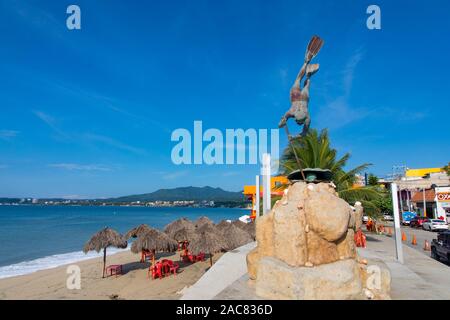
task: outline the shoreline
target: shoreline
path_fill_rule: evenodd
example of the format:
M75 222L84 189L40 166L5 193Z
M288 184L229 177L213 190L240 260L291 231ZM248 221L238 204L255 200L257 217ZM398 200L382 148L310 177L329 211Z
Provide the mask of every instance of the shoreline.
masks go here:
M71 252L51 255L3 266L0 266L0 280L20 276L29 275L41 271L48 270L72 264L99 258L103 256L103 252L90 252L85 254L81 251L75 251ZM107 257L126 251L130 251L130 247L123 249L110 248L107 252Z
M171 275L162 279L151 279L147 278L149 263L139 263L140 256L128 250L110 254L107 258L107 265L118 264L123 265L123 275L102 278L102 269L103 261L101 257L95 257L50 268L22 275L18 275L0 279L0 300L7 299L41 299L45 300L60 299L89 299L100 300L117 299L178 299L182 295L182 290L194 284L209 268L209 259L192 264L187 264L179 261L179 253L163 253L157 254L157 259L170 259L180 264L180 272L175 276ZM81 271L81 289L69 290L66 285L69 275L66 268L71 265L77 265ZM222 256L218 254L212 258L215 262Z

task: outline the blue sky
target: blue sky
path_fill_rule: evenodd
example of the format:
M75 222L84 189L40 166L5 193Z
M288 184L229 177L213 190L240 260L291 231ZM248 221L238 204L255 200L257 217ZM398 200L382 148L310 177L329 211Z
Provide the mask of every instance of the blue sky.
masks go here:
M2 41L0 53L0 196L67 197L77 198L114 196L148 192L161 188L191 185L199 186L210 185L236 191L253 182L258 166L177 166L171 163L171 132L178 127L192 129L194 120L202 120L204 128L275 128L281 116L289 106L289 89L301 65L307 41L315 33L326 41L317 59L322 68L312 79L310 109L313 128L329 128L333 144L339 151L352 153L349 168L365 162L374 163L370 171L382 175L390 172L393 165L404 164L410 167L442 166L449 161L449 59L450 3L446 1L376 1L381 8L382 30L366 29L368 1L147 1L88 0L61 1L1 0L0 5L0 34ZM69 31L66 27L66 7L71 4L79 4L82 14L82 30ZM286 137L281 132L281 146L285 146Z

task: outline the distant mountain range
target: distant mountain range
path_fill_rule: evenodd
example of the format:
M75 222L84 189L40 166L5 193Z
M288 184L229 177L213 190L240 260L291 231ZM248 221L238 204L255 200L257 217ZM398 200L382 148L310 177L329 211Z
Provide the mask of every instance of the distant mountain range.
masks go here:
M203 200L207 201L224 202L241 202L245 201L242 192L233 192L224 190L220 188L214 188L209 186L203 187L181 187L170 189L160 189L151 193L125 196L105 199L71 199L70 202L93 204L101 202L112 203L128 203L140 201L141 202L168 201L189 201L189 200L198 202ZM0 198L0 203L11 203L24 204L50 202L62 202L64 203L70 200L59 198L41 198L35 203L32 198Z
M243 196L242 192L233 192L224 190L220 188L214 188L209 186L203 187L191 187L181 187L170 189L160 189L154 192L150 193L136 195L132 195L115 198L106 199L106 201L117 202L134 202L139 201L143 202L156 201L180 201L187 200L200 201L204 200L209 201L243 201Z

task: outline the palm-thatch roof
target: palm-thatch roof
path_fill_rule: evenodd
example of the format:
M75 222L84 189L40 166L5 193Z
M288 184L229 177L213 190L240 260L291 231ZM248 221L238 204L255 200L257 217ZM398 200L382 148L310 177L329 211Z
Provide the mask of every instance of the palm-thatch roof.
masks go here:
M254 222L249 222L251 223L247 223L243 226L243 230L247 232L251 237L254 241L256 238L256 223Z
M227 249L227 244L223 236L219 233L206 232L202 233L190 243L189 248L191 252L198 253L202 252L206 253L213 254Z
M168 224L164 229L164 231L169 237L173 238L174 234L181 229L185 228L186 229L190 230L194 230L195 226L193 222L192 222L186 218L181 218Z
M205 223L195 229L195 232L198 234L200 234L204 232L208 232L217 233L218 231L218 230L214 224L210 223Z
M140 235L133 243L130 250L134 253L138 253L144 250L169 252L176 251L178 247L178 243L174 240L170 238L167 234L155 229L151 229L146 232Z
M206 224L213 225L214 225L213 221L208 218L209 217L203 216L199 218L194 223L196 228L199 228Z
M234 225L237 227L238 227L242 229L244 228L247 223L243 222L240 220L235 220L231 223Z
M239 228L232 224L228 226L221 230L223 236L227 244L227 248L228 250L232 250L236 248L246 244L253 241L253 239L249 234L249 233L240 228Z
M173 239L177 241L188 241L190 242L195 239L194 238L198 237L198 235L195 231L194 229L184 228L181 229L174 233Z
M84 245L83 252L86 253L89 251L93 251L100 252L101 250L111 246L121 248L127 248L127 242L125 238L121 234L114 230L110 228L104 228L92 236L92 238Z
M151 229L147 224L142 224L128 231L125 236L126 239L135 238L139 237L142 234Z
M218 224L215 225L216 229L220 231L229 226L231 223L225 220L220 221Z

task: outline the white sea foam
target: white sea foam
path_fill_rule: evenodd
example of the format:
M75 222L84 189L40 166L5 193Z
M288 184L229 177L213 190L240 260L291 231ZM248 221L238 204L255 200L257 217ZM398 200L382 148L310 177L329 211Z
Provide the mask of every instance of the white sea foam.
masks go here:
M68 253L53 255L28 261L21 262L16 264L5 266L0 267L0 279L5 278L28 274L41 270L49 269L68 264L85 260L101 257L103 256L103 252L98 253L94 252L89 252L87 255L80 251ZM107 255L111 255L116 253L126 251L130 249L107 248Z

